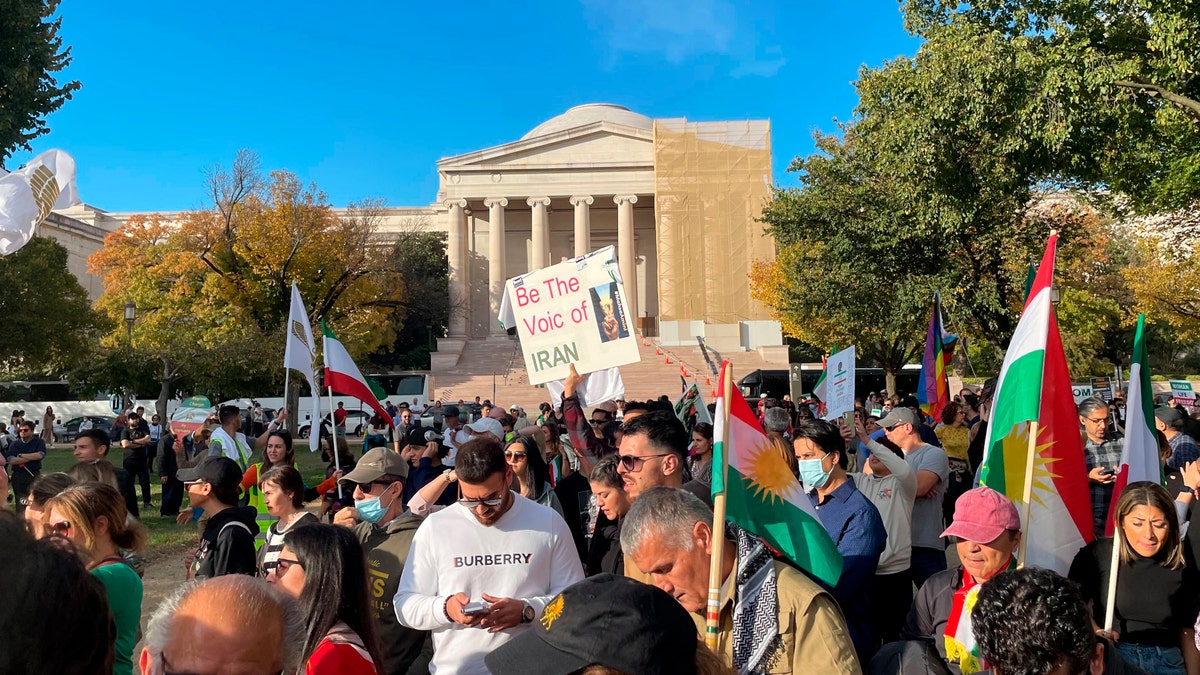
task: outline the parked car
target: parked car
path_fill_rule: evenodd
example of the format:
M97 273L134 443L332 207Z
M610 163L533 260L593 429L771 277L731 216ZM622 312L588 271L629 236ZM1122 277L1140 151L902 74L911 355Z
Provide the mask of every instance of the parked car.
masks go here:
M116 418L111 416L82 416L68 420L64 423L55 425L54 430L54 434L57 442L69 443L75 440L79 432L79 427L85 419L91 420L92 429L98 429L108 434Z
M354 410L347 410L346 426L347 434L353 436L362 436L364 430L369 424L372 413L364 411ZM300 426L298 430L298 434L300 438L308 438L311 433L311 421ZM333 428L333 422L332 413L324 416L322 424L329 428Z

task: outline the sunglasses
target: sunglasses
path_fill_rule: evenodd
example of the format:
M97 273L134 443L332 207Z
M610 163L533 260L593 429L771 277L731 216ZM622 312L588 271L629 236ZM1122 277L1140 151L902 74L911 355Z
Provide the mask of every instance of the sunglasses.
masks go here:
M48 524L46 529L52 534L64 537L68 537L73 528L70 522L64 521L53 523Z
M654 458L659 458L667 456L673 453L663 453L661 454L649 455L644 457L640 457L631 455L623 455L619 456L619 460L620 466L631 472L636 472L640 471L647 460Z
M479 506L496 507L501 505L504 500L503 494L498 497L482 499L467 499L462 497L461 485L458 491L458 496L457 503L471 510L475 510Z
M607 423L607 420L603 419L590 419L590 424L594 426L601 426Z
M524 451L517 451L505 450L504 455L506 460L512 460L516 459L521 460L525 459L527 457L527 453Z
M377 480L364 483L356 482L352 484L364 493L368 493L373 489L372 486L377 485L389 486L392 484L390 481Z

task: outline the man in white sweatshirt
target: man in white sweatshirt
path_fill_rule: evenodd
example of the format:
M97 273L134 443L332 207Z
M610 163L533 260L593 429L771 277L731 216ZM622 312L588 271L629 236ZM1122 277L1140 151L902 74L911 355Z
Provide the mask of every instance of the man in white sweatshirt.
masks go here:
M461 445L455 468L460 488L459 502L427 517L413 539L394 603L399 622L409 628L431 631L435 651L430 667L431 673L487 674L484 657L541 618L548 603L562 590L583 578L583 571L570 530L559 514L511 491L512 474L499 442L484 434Z

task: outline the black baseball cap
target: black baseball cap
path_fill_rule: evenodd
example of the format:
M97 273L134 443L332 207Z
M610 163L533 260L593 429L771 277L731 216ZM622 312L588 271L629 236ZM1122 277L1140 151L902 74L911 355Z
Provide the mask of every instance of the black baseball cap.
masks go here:
M695 673L695 655L699 644L697 629L689 613L670 595L656 587L621 576L605 573L588 578L569 587L551 601L533 627L485 656L485 664L493 675L568 675L594 664L641 675L691 675Z
M218 488L234 489L240 486L243 476L243 472L236 462L226 456L218 456L214 457L208 457L195 467L177 470L177 477L181 482L188 483L200 481L206 482Z

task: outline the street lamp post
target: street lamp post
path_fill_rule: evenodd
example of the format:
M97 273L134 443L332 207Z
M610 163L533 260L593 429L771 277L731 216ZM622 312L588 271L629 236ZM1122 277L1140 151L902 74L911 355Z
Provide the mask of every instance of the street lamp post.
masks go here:
M136 305L131 299L125 303L124 310L124 317L127 328L127 343L131 348L132 344L132 330L136 317Z

